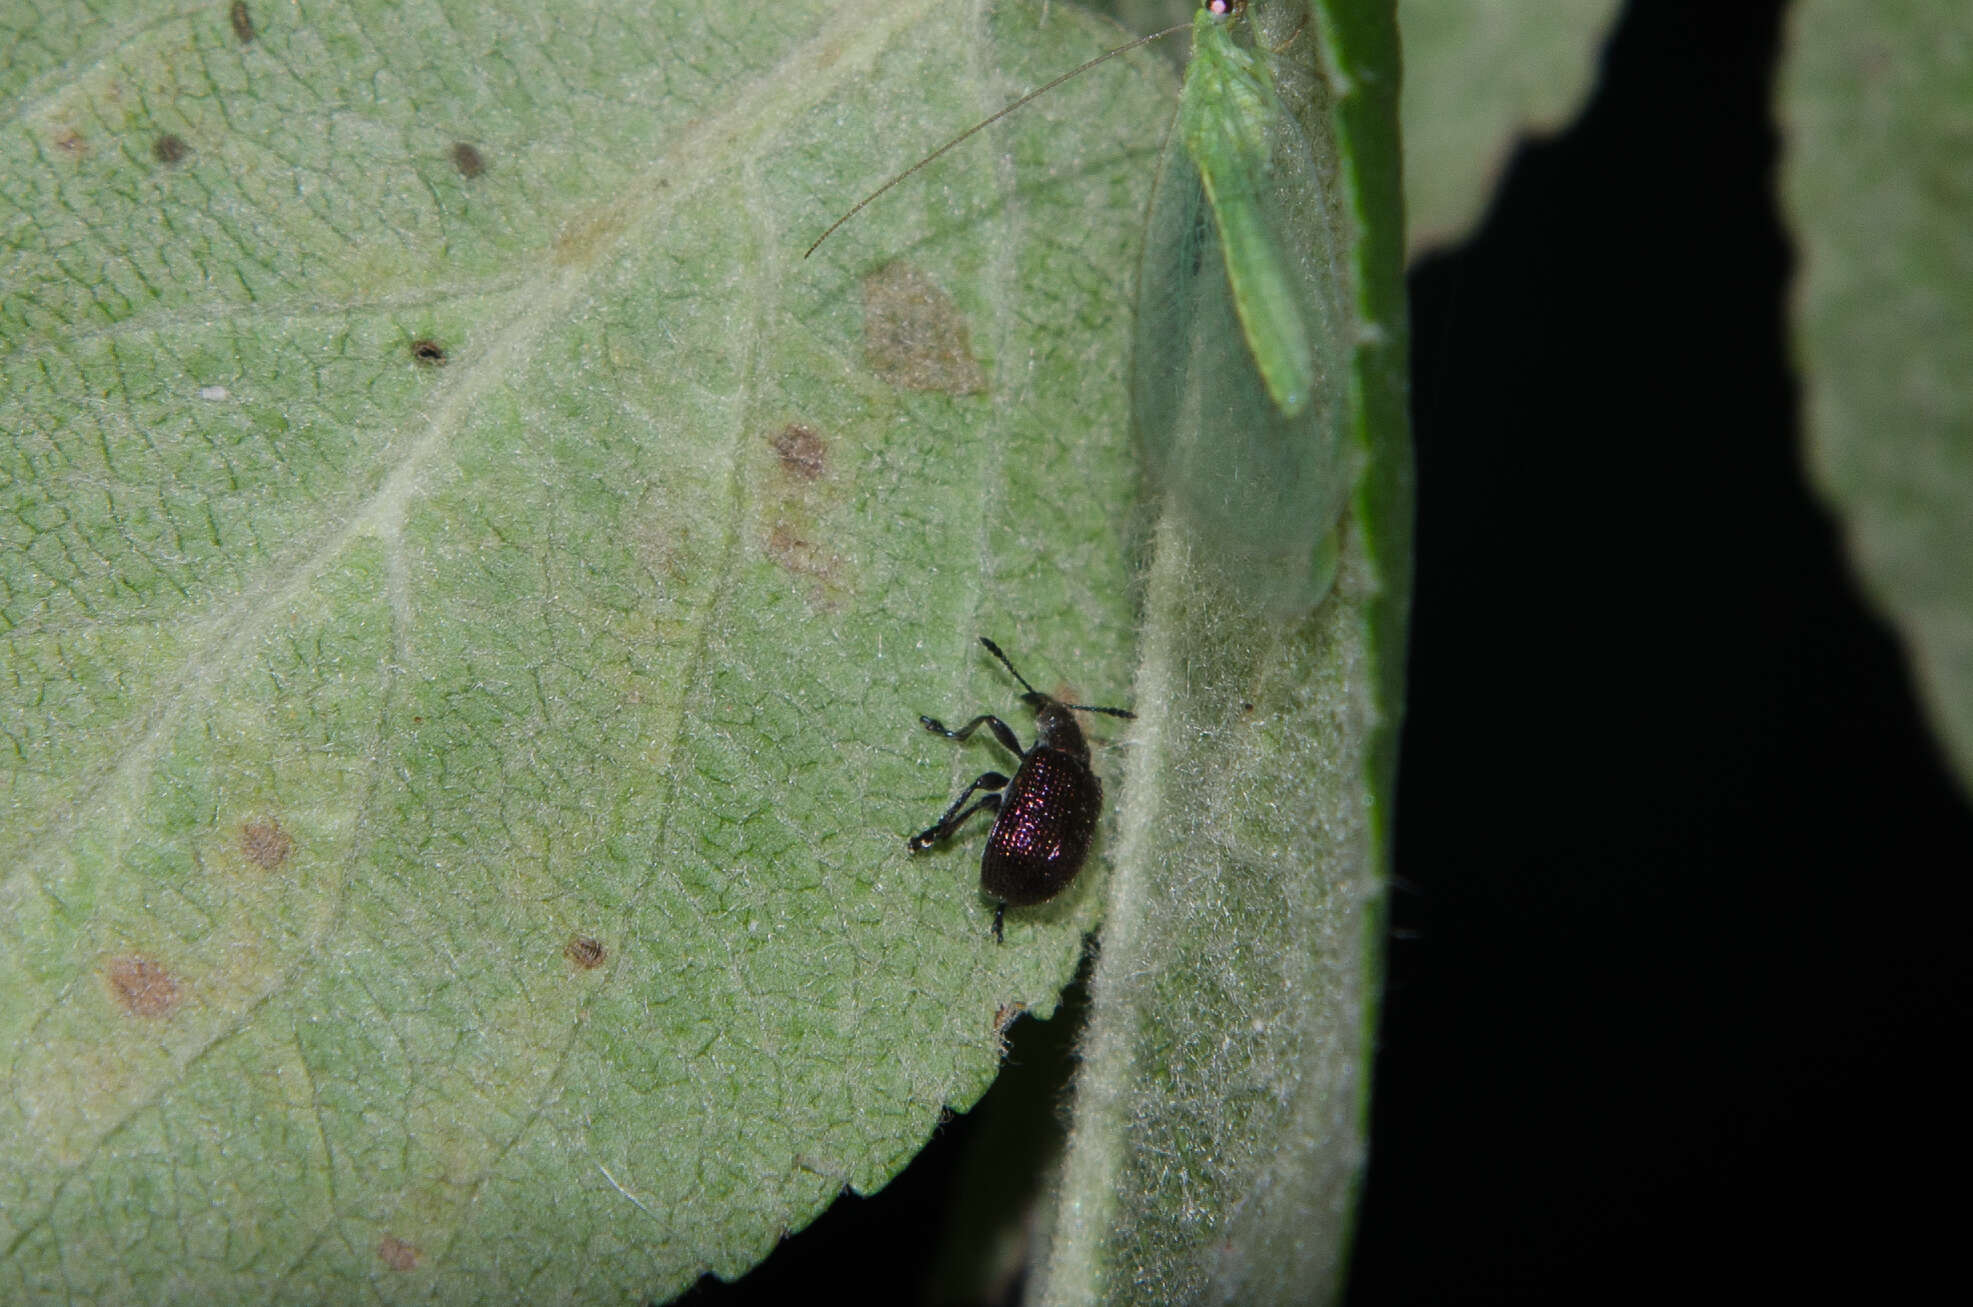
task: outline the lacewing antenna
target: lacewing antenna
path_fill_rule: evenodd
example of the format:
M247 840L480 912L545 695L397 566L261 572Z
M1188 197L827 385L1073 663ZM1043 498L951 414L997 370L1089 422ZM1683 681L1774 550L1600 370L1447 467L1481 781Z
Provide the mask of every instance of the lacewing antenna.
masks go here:
M882 195L976 134L1071 79L1115 57L1191 27L1189 23L1174 26L1139 38L1104 52L1026 94L949 140L860 200L819 235L803 254L804 259L813 254L828 237Z

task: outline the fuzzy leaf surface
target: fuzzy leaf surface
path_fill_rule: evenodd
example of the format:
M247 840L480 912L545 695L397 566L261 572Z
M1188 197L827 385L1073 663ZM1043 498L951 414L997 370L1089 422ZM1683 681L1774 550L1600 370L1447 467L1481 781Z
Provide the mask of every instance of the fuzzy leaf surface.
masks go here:
M1009 759L928 736L916 715L1026 714L973 637L995 634L1039 686L1118 695L1132 667L1131 573L1114 513L1136 490L1122 385L1134 257L1165 88L1118 62L958 152L802 262L799 251L854 199L933 143L1110 36L1073 13L935 3L599 5L49 4L0 16L0 791L0 1298L10 1302L641 1301L747 1268L845 1188L876 1189L995 1074L997 1008L1050 1010L1102 902L1102 868L992 942L974 838L916 859L903 846L970 777Z

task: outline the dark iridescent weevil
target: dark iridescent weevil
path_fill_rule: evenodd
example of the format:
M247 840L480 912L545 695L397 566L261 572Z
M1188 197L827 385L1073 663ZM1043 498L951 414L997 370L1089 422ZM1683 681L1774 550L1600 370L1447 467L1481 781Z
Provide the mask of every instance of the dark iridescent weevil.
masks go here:
M1123 709L1064 703L1033 688L994 642L983 636L979 640L1027 690L1021 700L1035 710L1037 739L1033 747L1024 751L1012 729L994 715L982 714L954 731L928 715L919 717L927 731L963 742L981 725L1021 761L1012 779L992 770L981 775L958 796L937 823L909 839L908 849L918 853L951 836L973 813L985 808L997 814L981 861L981 892L997 901L993 934L1002 942L1005 907L1035 905L1053 898L1075 878L1085 861L1101 808L1102 788L1091 767L1088 747L1074 713L1083 710L1132 720L1134 713ZM969 808L966 801L979 791L989 791Z

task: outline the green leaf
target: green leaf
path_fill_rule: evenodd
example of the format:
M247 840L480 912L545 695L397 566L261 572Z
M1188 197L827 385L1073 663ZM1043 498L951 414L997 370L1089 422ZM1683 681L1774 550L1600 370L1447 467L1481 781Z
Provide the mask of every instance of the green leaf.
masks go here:
M1039 684L1103 700L1129 680L1133 570L1121 530L1137 480L1122 397L1129 289L1166 91L1120 60L960 150L802 262L798 251L853 199L930 143L1110 37L1067 11L897 3L583 7L218 4L14 9L0 84L12 109L0 138L0 627L5 764L0 850L0 1299L632 1301L747 1268L844 1188L877 1188L995 1074L1001 1006L1048 1012L1105 900L1102 866L992 943L972 845L911 859L903 845L993 753L927 736L915 716L1015 710L1014 688L973 642L994 634Z
M1412 247L1415 251L1461 240L1491 198L1501 169L1522 137L1556 131L1578 113L1593 83L1598 55L1620 8L1617 0L1399 0L1405 71L1403 110L1405 200Z
M1299 3L1254 8L1261 47L1282 52L1275 80L1316 144L1336 228L1349 234L1335 276L1353 350L1342 396L1360 467L1333 593L1315 610L1285 611L1224 566L1217 526L1174 496L1153 508L1150 575L1135 701L1142 712L1126 774L1111 903L1092 984L1092 1016L1039 1298L1059 1303L1322 1302L1339 1293L1365 1143L1369 1061L1379 976L1409 577L1410 493L1395 26L1390 5L1319 3L1307 27ZM1200 447L1241 436L1215 429L1224 408L1192 406Z
M1973 173L1973 29L1963 8L1913 0L1860 7L1805 0L1792 10L1779 109L1787 144L1780 191L1800 254L1794 309L1795 349L1803 378L1810 474L1841 519L1852 559L1865 586L1907 641L1920 697L1962 783L1973 789Z

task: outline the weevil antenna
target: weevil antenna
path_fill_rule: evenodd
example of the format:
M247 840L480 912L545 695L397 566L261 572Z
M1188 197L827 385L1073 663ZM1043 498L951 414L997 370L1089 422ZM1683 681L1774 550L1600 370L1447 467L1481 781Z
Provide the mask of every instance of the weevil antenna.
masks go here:
M1029 693L1038 693L1026 679L1014 666L1008 657L994 641L982 635L979 641L1007 668Z
M1030 694L1038 693L1018 670L1000 647L988 637L980 636L980 641L1014 676ZM1074 710L1101 713L1125 719L1135 720L1135 712L1112 707L1076 704L1065 704L1061 706Z
M1173 26L1139 38L1104 52L1028 93L949 140L860 200L821 233L802 256L806 259L837 230L882 195L976 134L1060 85L1106 61L1137 48L1190 28L1190 23Z

